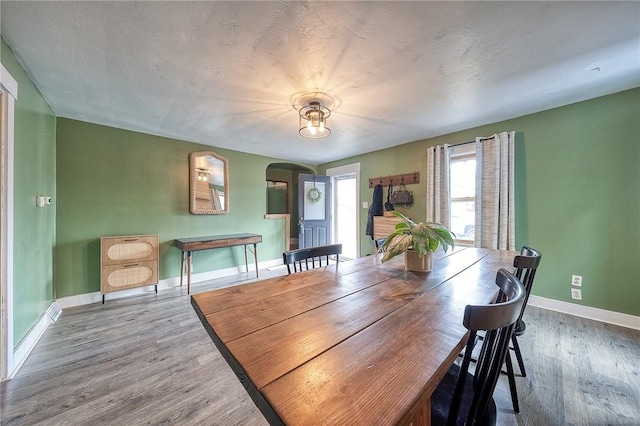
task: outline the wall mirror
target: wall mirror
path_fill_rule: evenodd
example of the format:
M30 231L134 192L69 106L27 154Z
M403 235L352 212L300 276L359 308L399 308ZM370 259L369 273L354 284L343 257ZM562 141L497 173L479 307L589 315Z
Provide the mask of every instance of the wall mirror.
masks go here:
M189 154L190 164L190 212L193 214L225 214L229 212L229 195L228 160L224 157L212 151L203 151L199 152L193 152Z

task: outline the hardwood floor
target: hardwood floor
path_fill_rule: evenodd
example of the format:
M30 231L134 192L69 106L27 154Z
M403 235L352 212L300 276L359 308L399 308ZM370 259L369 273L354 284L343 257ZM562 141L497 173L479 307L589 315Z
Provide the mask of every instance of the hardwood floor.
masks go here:
M174 288L146 295L64 310L58 321L51 325L14 379L2 384L0 390L1 425L139 425L143 424L262 425L266 422L213 344L191 307L185 288ZM501 425L636 425L640 423L640 332L528 306L525 316L527 331L519 340L527 369L527 377L516 377L521 407L520 415L513 414L506 377L501 378L495 396ZM195 284L194 293L255 280L246 274ZM260 271L260 278L286 274L286 267Z

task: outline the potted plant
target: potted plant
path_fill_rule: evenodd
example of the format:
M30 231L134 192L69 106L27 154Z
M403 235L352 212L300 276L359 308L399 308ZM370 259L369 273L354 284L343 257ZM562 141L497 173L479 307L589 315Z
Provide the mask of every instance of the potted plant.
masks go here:
M403 219L403 221L397 224L393 233L388 236L379 250L383 253L382 261L383 263L398 255L405 253L405 266L407 270L418 271L431 271L431 254L441 245L445 252L450 248L454 247L454 236L447 228L442 225L437 223L425 222L416 223L399 212L394 212L394 215Z

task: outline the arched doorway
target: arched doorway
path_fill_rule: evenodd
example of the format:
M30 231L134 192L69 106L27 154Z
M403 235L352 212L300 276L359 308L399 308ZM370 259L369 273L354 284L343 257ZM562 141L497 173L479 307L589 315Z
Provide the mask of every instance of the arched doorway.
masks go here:
M307 167L292 163L272 163L266 169L266 195L265 197L267 217L276 218L285 217L288 227L288 244L290 248L298 248L297 236L298 232L297 228L298 206L297 200L298 188L298 176L301 174L314 174L315 171Z

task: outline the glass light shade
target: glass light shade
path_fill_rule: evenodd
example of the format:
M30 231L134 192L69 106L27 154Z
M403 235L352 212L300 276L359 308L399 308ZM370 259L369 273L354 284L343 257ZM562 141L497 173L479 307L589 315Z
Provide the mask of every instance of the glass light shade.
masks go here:
M299 111L299 134L304 137L311 138L323 138L329 135L331 131L327 126L327 118L330 116L331 112L328 108L323 106L318 102L309 102L309 104L302 107Z

